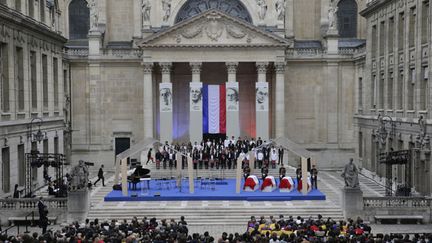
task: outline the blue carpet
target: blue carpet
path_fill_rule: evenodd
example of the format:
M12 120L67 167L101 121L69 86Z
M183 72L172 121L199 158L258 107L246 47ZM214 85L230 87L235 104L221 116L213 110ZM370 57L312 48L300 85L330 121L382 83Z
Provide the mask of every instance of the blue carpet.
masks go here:
M280 201L303 200L326 200L326 196L318 190L313 190L306 195L303 195L296 190L289 193L281 192L277 189L272 192L262 192L258 190L254 192L246 192L242 191L237 195L235 187L236 179L225 179L226 184L220 184L216 185L214 190L210 189L200 189L200 186L196 187L194 194L189 194L188 181L183 181L182 186L182 192L177 188L173 188L174 182L170 180L170 190L165 186L161 189L154 179L150 181L150 190L141 190L140 186L147 187L143 183L139 184L137 190L128 190L128 196L123 196L121 191L112 191L103 199L106 201L182 201L205 200L235 200L258 201Z

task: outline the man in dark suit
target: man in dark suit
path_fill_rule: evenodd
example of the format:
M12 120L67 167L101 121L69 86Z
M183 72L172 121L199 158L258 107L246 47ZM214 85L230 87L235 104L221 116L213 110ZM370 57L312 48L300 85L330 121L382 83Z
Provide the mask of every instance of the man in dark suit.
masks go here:
M104 173L103 171L104 165L101 165L101 166L98 172L98 181L97 179L94 183L94 187L95 186L97 185L95 184L101 180L102 180L102 185L105 186L104 181Z
M283 165L283 162L284 150L281 146L278 150L278 165Z
M311 181L312 189L317 189L317 176L318 172L315 165L312 165L312 168L310 172L311 176Z

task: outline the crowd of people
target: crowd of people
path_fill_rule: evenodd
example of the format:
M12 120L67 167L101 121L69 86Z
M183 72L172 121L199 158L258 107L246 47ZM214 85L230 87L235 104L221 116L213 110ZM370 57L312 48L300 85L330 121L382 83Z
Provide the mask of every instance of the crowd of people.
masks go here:
M49 230L41 234L36 233L30 234L21 234L14 236L0 233L0 242L22 242L26 243L43 242L69 242L73 243L90 242L100 243L107 242L134 242L172 243L176 242L183 243L244 243L257 242L261 243L314 242L361 242L370 243L379 242L390 243L405 242L428 243L432 242L432 234L417 234L411 235L393 234L387 235L379 234L371 235L371 227L360 219L344 221L336 221L330 218L325 219L320 215L315 219L290 216L286 218L282 214L278 218L261 216L258 220L253 215L248 222L246 233L224 233L218 238L212 237L209 232L189 233L188 225L183 215L178 222L174 219L167 220L163 219L159 221L155 218L144 218L140 220L135 217L129 222L125 220L121 221L115 220L100 222L97 218L93 221L87 220L83 223L76 222L58 230Z
M207 169L211 168L232 169L236 169L236 162L239 157L243 157L242 168L247 167L252 167L256 168L269 167L276 168L276 164L283 165L284 150L282 147L266 146L261 146L267 143L259 137L256 141L253 137L252 139L238 137L237 139L233 137L224 139L201 141L201 143L193 142L179 144L175 143L170 144L167 142L157 150L153 160L152 150L149 150L146 163L155 162L157 170L161 168L165 169L168 168L172 169L177 166L176 161L177 151L192 157L194 169ZM249 151L254 151L255 161L250 161ZM187 159L183 155L182 160L182 170L187 164Z

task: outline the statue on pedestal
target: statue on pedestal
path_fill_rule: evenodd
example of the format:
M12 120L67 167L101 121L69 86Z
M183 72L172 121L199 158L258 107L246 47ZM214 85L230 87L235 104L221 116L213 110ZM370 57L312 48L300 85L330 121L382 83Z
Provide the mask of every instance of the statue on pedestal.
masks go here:
M329 26L329 30L337 30L337 17L338 7L334 4L333 0L332 0L329 7L328 12Z
M280 20L284 20L285 14L285 0L277 0L275 4L275 8L277 13L277 19Z
M359 187L358 170L356 166L353 162L353 158L350 158L350 162L346 165L345 165L343 173L341 175L345 180L345 188L349 188L358 189L361 187Z
M149 23L150 19L150 15L151 5L149 0L143 0L142 4L141 8L142 6L142 14L143 24L148 23Z
M162 0L162 9L164 14L163 19L164 22L167 22L170 16L171 12L171 0Z
M422 139L426 134L426 130L427 126L426 125L426 121L423 116L420 116L420 117L418 121L420 129L420 136L422 136Z
M90 0L87 6L89 6L88 7L90 11L90 30L97 30L98 26L99 14L97 5L96 0Z
M260 20L264 20L266 15L268 5L267 7L267 5L265 1L266 0L255 0L257 1L258 11L258 15L260 19Z
M74 167L71 171L71 178L72 178L69 189L71 191L77 191L79 190L86 189L88 184L89 178L88 180L89 174L89 172L87 167L84 162L85 161L80 160L78 165Z

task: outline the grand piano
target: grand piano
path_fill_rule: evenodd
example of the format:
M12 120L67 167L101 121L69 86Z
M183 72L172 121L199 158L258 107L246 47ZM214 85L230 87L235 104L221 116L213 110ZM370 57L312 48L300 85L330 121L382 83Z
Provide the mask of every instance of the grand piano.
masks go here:
M149 179L151 178L150 171L149 169L144 168L140 165L138 166L137 166L131 175L127 177L128 184L131 185L132 185L132 190L136 190L137 189L137 185L142 179L149 178Z

